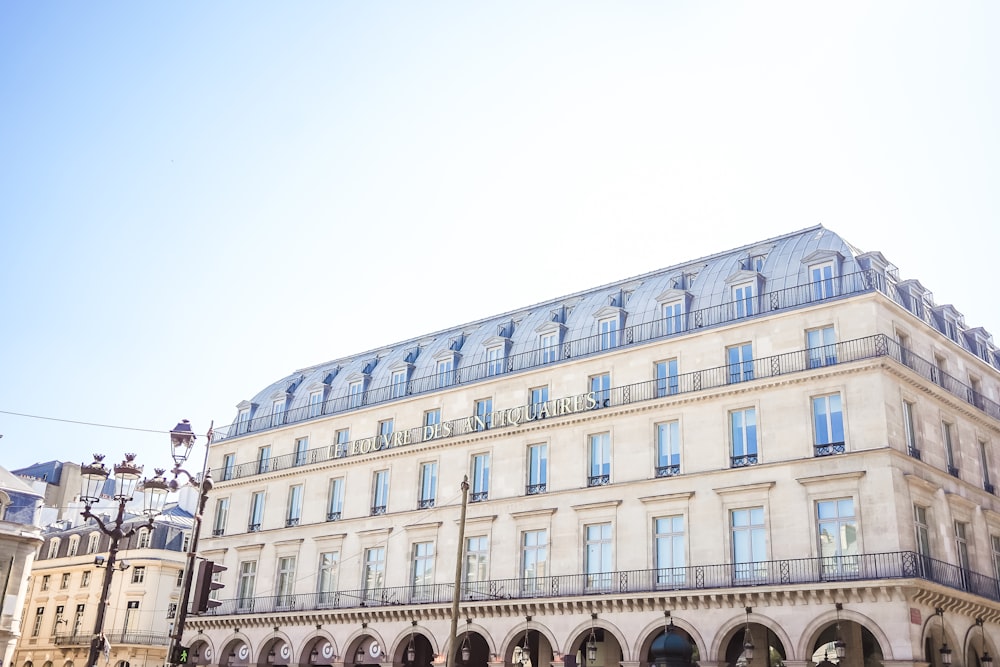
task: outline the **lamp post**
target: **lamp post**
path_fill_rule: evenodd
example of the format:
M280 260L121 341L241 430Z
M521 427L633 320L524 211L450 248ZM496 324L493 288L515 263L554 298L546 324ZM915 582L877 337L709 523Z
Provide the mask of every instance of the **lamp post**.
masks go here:
M96 667L98 657L105 644L103 631L111 584L120 541L129 537L142 527L152 528L155 516L161 512L166 500L168 486L163 476L163 470L157 469L155 478L143 480L141 489L144 497L143 512L149 517L146 524L134 524L128 528L122 528L126 522L125 507L133 499L143 468L135 462L135 454L126 454L122 463L115 465L113 469L115 488L113 498L118 504L117 516L114 521L106 524L100 517L91 512L93 504L99 501L110 472L103 463L104 455L95 454L93 463L81 466L81 499L86 507L80 515L85 519L93 519L101 531L110 538L108 558L104 564L105 569L100 599L87 662L88 667Z
M201 475L197 477L193 476L181 467L189 458L196 437L188 420L184 419L170 431L171 454L174 461L173 478L168 485L170 489L176 491L181 487L177 480L181 474L185 475L188 484L200 490L198 508L194 518L193 533L189 546L177 617L171 636L171 649L168 653L169 664L181 664L175 661L177 646L181 646L188 609L201 524L209 492L213 484L208 468L208 451L212 436L214 420L206 436L205 455Z

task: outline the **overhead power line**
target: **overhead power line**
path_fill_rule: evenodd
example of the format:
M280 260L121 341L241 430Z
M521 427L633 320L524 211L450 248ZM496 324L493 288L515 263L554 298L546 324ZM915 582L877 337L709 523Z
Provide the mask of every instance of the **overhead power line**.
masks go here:
M4 414L28 418L59 422L103 428L162 434L168 433L171 431L160 429L150 429L98 423L36 415L0 410L0 414Z

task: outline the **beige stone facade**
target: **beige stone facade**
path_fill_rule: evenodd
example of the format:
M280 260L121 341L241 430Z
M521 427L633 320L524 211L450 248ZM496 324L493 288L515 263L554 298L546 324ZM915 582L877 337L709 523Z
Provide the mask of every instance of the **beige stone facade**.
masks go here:
M953 651L953 664L974 667L1000 643L1000 504L992 489L1000 437L1000 372L991 339L949 306L938 307L917 281L903 281L880 253L860 254L826 229L811 229L295 373L241 404L236 423L214 440L209 453L215 484L207 507L200 555L225 565L218 607L189 621L185 639L199 665L433 664L468 647L470 666L512 664L526 643L532 665L640 666L677 660L652 649L666 631L689 641L699 665L801 666L824 662L856 667L941 663L943 640ZM461 572L458 638L449 639L456 562ZM459 541L464 476L471 484L463 540ZM756 649L748 661L743 651L747 637Z

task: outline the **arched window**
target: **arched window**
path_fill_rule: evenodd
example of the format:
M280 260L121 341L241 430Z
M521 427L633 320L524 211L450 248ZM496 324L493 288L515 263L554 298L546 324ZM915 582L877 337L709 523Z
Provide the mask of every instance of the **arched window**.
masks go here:
M68 548L67 552L67 556L73 556L77 555L80 539L79 535L74 535L69 538Z
M49 543L47 558L54 558L58 555L58 551L60 542L59 538L52 538Z
M150 532L146 529L141 529L138 534L137 543L137 548L148 548L150 543Z
M0 490L0 520L4 520L6 513L7 509L10 505L10 498L4 491Z
M89 534L88 539L87 554L93 554L97 552L99 547L100 539L100 533L94 531Z

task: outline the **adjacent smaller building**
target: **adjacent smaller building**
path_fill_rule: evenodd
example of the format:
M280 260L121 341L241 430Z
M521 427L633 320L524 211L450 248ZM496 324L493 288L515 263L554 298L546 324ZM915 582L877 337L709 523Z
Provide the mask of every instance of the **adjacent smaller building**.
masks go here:
M39 517L43 499L41 494L0 466L0 649L3 659L3 665L13 664L16 645L21 634L21 614L29 584L29 575L36 552L41 540Z

